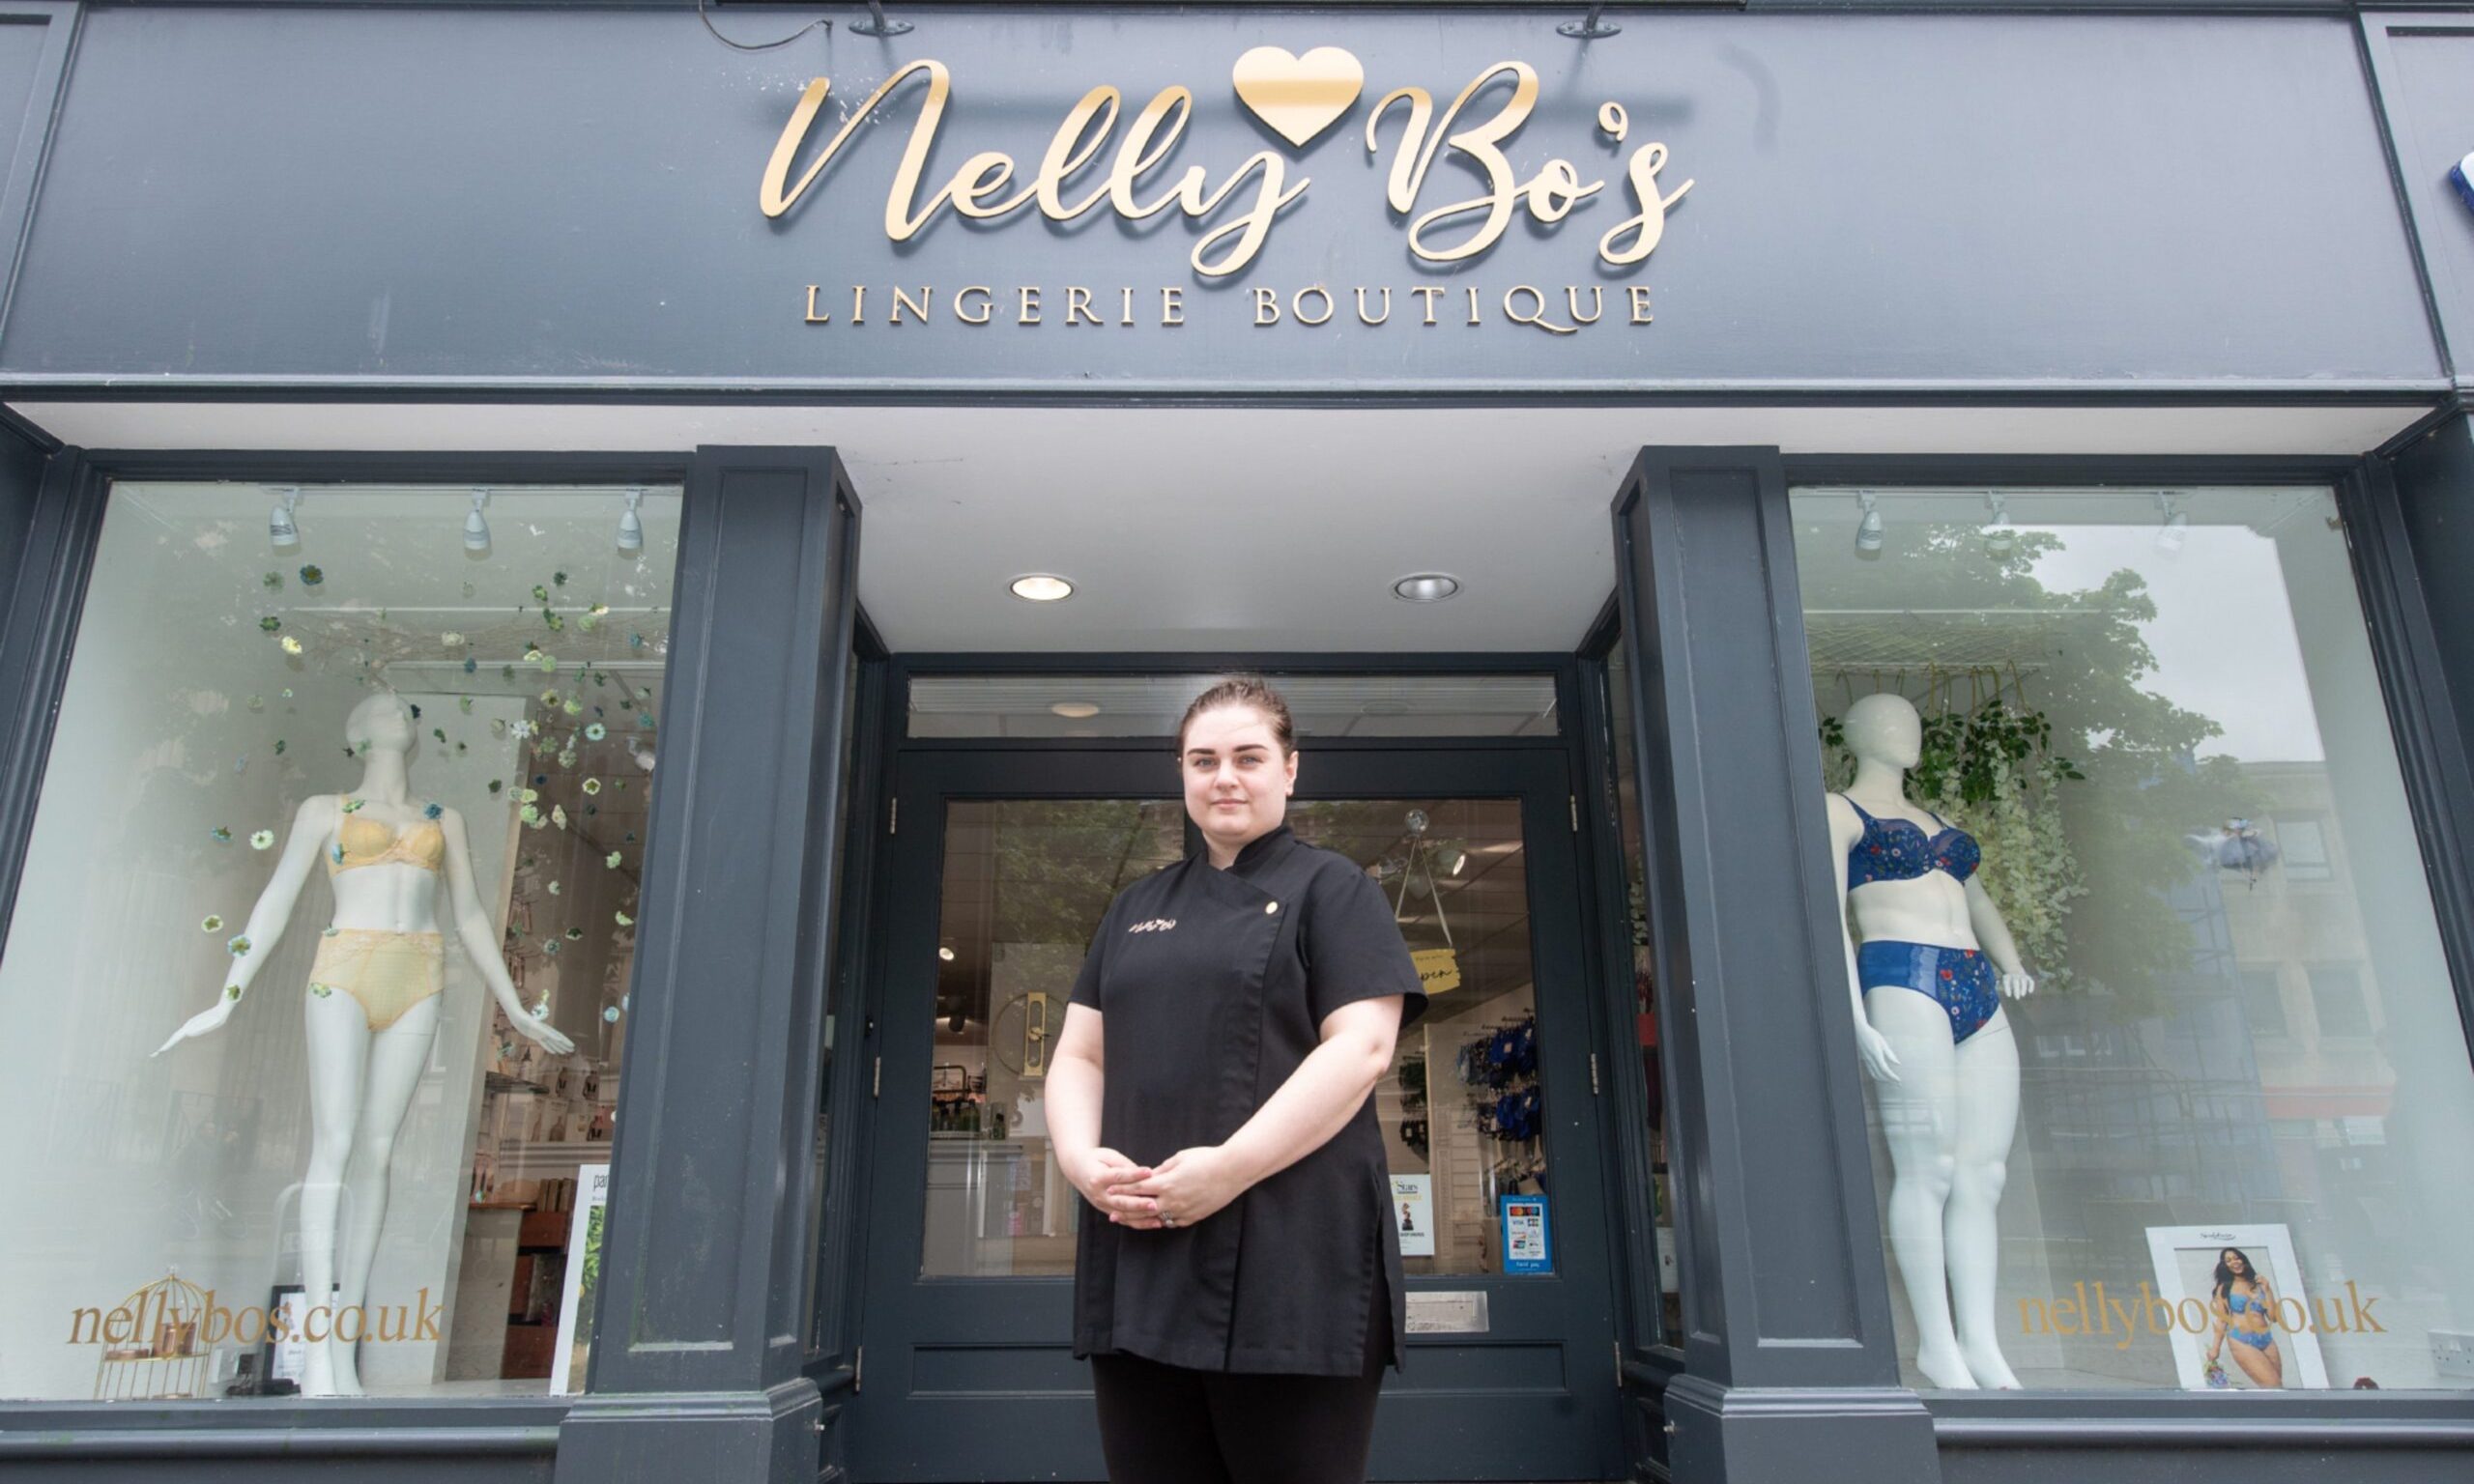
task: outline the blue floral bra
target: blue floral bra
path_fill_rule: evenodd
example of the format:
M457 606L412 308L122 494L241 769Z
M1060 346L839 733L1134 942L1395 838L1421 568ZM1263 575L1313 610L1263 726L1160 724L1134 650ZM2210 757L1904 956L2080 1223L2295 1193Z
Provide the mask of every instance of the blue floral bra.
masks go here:
M1846 798L1864 823L1864 833L1849 853L1847 883L1850 890L1878 881L1914 880L1938 870L1964 883L1980 865L1980 847L1974 838L1926 811L1941 830L1929 836L1919 825L1906 819L1877 819L1853 800Z

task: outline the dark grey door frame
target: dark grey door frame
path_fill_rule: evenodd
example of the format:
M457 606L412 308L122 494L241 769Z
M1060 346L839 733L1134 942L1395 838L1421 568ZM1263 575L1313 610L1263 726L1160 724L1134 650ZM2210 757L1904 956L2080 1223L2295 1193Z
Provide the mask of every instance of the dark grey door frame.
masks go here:
M1411 1289L1482 1289L1494 1295L1494 1328L1483 1341L1415 1341L1456 1379L1444 1389L1421 1388L1417 1357L1377 1425L1375 1464L1414 1457L1416 1478L1443 1477L1513 1436L1489 1428L1485 1389L1471 1384L1490 1349L1553 1347L1569 1397L1549 1439L1530 1416L1513 1433L1534 1438L1525 1454L1558 1477L1605 1477L1623 1459L1614 1339L1620 1259L1605 1212L1606 1126L1590 1061L1604 1043L1583 910L1581 840L1568 800L1569 774L1560 737L1546 744L1325 747L1301 781L1298 798L1458 795L1521 799L1534 919L1554 924L1531 938L1541 1001L1555 1017L1543 1043L1558 1195L1556 1272L1549 1278L1410 1278ZM877 1377L854 1401L853 1472L870 1480L984 1477L1003 1455L989 1439L1038 1440L1040 1456L1072 1477L1100 1477L1088 1409L986 1369L1005 1350L1046 1350L1038 1368L1079 1384L1079 1365L1061 1360L1069 1288L1064 1279L919 1280L914 1273L922 1228L915 1178L927 1147L911 1094L926 1085L928 1051L911 1013L890 999L912 980L897 971L868 1013L902 1030L877 1032L883 1090L871 1156L881 1172L866 1204L868 1291L861 1325ZM1169 796L1175 786L1165 739L1113 739L1121 745L1074 749L945 743L910 749L896 766L903 830L885 841L886 962L905 964L936 934L943 800L954 797L1129 797L1129 782L1147 776L1129 745L1159 760L1147 795ZM912 1338L936 1351L979 1350L978 1391L913 1397L906 1392ZM1523 1458L1510 1456L1486 1477L1520 1476Z

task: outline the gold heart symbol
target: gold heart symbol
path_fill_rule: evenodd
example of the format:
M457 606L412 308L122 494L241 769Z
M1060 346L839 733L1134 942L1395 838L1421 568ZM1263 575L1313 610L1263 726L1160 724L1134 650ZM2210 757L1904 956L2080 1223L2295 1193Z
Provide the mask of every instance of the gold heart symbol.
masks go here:
M1334 46L1317 47L1299 57L1280 47L1265 45L1250 49L1237 59L1231 75L1240 100L1270 128L1301 148L1343 116L1357 100L1365 81L1362 64L1348 50Z

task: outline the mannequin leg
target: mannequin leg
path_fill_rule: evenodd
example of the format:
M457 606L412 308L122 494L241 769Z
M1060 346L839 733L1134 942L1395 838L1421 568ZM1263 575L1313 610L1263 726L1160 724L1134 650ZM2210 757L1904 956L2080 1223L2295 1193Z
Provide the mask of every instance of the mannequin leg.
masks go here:
M348 996L304 994L304 1020L313 1133L311 1153L299 1196L300 1245L306 1310L330 1306L330 1314L315 1321L322 1333L331 1321L339 1217L344 1177L360 1115L371 1039L361 1007ZM331 1339L308 1344L302 1392L309 1397L337 1395Z
M1875 1083L1882 1124L1894 1167L1888 1209L1890 1247L1908 1292L1918 1333L1917 1366L1933 1385L1947 1389L1975 1388L1953 1329L1944 1262L1944 1212L1952 1189L1957 1152L1957 1101L1954 1050L1947 1014L1934 999L1901 986L1878 986L1865 990L1866 1018L1887 1040L1899 1060L1897 1083Z
M1955 1049L1958 1114L1958 1148L1944 1227L1946 1255L1960 1344L1969 1369L1980 1386L2017 1390L2021 1384L2000 1353L1995 1302L1999 1265L1998 1207L2006 1180L2006 1158L2014 1139L2020 1098L2019 1056L2007 1013L2000 1013Z
M393 1144L427 1064L442 1013L443 996L435 996L411 1009L387 1029L371 1037L365 1087L346 1184L348 1198L341 1243L339 1309L366 1314L365 1300L387 1207ZM334 1347L334 1375L338 1395L360 1395L355 1343L340 1337Z

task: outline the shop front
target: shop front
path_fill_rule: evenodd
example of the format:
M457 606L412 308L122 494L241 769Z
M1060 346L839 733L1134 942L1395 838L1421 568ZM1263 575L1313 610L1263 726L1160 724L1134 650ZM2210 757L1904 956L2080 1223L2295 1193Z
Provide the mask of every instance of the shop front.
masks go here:
M1069 1348L1078 1198L1055 1165L1042 1095L1069 987L1114 893L1195 848L1171 756L1178 715L1216 674L1262 672L1295 708L1304 760L1290 822L1378 882L1433 998L1375 1093L1408 1287L1408 1360L1380 1404L1371 1477L1388 1481L2240 1479L2461 1477L2474 1456L2474 1163L2473 630L2460 506L2474 496L2474 14L2321 6L2073 11L1475 6L90 5L0 5L0 80L22 121L5 157L0 565L0 1467L44 1477L429 1475L551 1480L1099 1480L1087 1366Z

